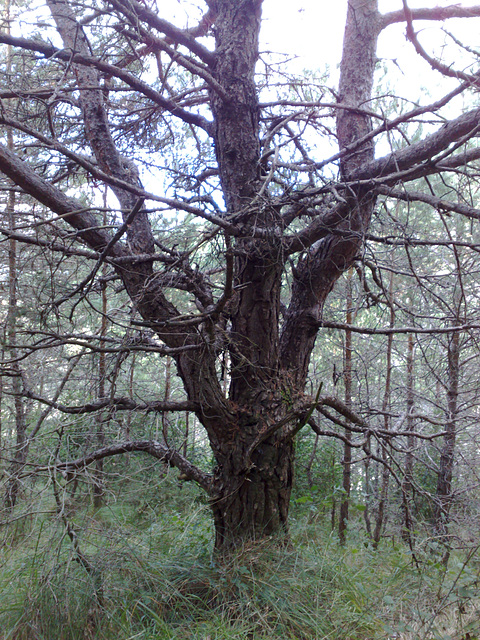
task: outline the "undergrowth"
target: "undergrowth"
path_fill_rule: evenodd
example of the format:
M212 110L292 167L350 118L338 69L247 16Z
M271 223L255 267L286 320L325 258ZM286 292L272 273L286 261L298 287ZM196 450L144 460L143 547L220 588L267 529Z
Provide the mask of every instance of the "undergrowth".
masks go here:
M77 529L79 548L89 565L82 564L61 521L46 498L35 519L11 533L6 531L0 557L0 632L2 640L216 640L263 640L281 638L288 640L369 640L393 638L400 640L476 640L480 631L479 557L475 550L468 554L454 551L445 567L440 553L426 538L417 546L415 560L405 544L389 539L374 551L359 526L350 528L347 545L342 548L323 520L297 510L291 523L292 547L284 548L271 539L239 550L234 556L220 560L211 552L212 529L208 511L191 487L179 491L174 481L166 479L162 500L155 494L123 496L122 504L113 499L96 512L81 501L69 506L68 519Z

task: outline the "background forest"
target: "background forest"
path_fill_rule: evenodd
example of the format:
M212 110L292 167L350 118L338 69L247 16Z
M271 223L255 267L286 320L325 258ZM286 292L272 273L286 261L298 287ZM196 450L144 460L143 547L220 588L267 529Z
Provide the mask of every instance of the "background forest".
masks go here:
M0 39L0 638L21 639L373 639L473 640L480 637L479 5L352 0L338 8L346 27L339 68L325 45L302 67L288 45L288 25L275 21L272 4L261 0L156 1L48 0L45 5L3 0ZM262 24L273 37L275 23L285 30L282 53L269 50L262 39ZM307 1L297 11L313 10Z

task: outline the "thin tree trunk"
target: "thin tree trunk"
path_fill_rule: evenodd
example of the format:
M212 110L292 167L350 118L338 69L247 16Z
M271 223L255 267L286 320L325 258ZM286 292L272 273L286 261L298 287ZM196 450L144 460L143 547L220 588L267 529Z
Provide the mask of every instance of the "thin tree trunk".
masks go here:
M373 542L374 548L377 548L381 537L385 514L385 507L388 498L389 480L390 476L387 464L388 460L388 453L386 445L383 441L381 447L381 458L383 462L382 468L381 487L375 527L373 534ZM388 411L390 407L391 387L392 359L393 333L390 333L387 338L386 377L384 395L382 406L382 410L384 414L384 430L390 431L390 417ZM393 271L390 278L389 291L390 319L390 327L393 328L395 324L395 310L393 302Z
M136 357L136 353L133 353L130 367L129 376L129 396L132 400L134 396L134 383L135 371ZM131 436L131 430L132 412L129 411L126 418L125 435L125 439L129 440Z
M188 452L188 448L189 432L190 431L189 427L190 413L186 411L185 418L185 429L184 434L183 449L183 453L184 457L187 457Z
M102 307L102 313L100 335L100 349L98 367L98 398L104 398L106 394L105 390L106 374L106 355L104 350L105 346L105 339L107 331L107 299L106 284L103 282L101 291ZM93 484L93 503L95 508L99 508L102 504L105 489L104 484L104 469L103 460L96 460L95 467L95 476ZM101 448L105 445L104 416L104 412L99 412L96 417L96 438L98 447ZM107 271L103 270L104 276Z
M331 461L332 493L331 518L330 517L331 523L331 532L335 531L336 527L336 506L337 506L335 494L336 486L335 468L336 464L336 453L335 448L332 451Z
M364 511L363 515L367 534L370 539L373 539L370 512L372 490L370 476L371 450L371 435L368 433L365 449L364 472L365 500Z
M458 393L460 368L459 364L460 350L460 332L454 332L449 340L447 353L448 363L448 371L447 406L448 416L445 428L445 434L439 464L434 515L434 526L439 535L443 537L447 537L452 497L452 483L456 436L456 422L458 407Z
M5 497L5 507L12 510L17 501L20 485L18 475L26 460L26 429L25 408L22 396L23 387L22 378L22 372L17 360L18 354L16 344L17 334L16 330L17 326L17 252L15 240L9 239L9 295L7 319L6 323L7 327L8 350L12 362L11 366L12 374L12 390L14 398L15 432L15 445L10 468L10 475L7 485ZM7 210L10 230L14 227L13 217L15 205L15 194L13 190L8 193Z
M414 407L414 341L413 334L408 334L407 361L407 395L406 399L407 421L407 430L409 435L407 437L407 449L405 455L405 465L404 476L402 486L403 516L402 539L411 545L413 544L412 535L412 530L413 526L411 509L413 484L413 451L415 446L413 409Z
M165 364L165 378L164 401L167 402L170 400L171 390L171 358L167 356ZM164 443L168 445L169 436L168 431L169 424L168 421L167 413L163 412L161 416L162 428L162 435Z
M314 443L310 457L306 466L306 475L309 488L311 489L314 483L313 484L312 470L313 464L315 460L318 446L319 439L319 435L317 433Z
M18 360L17 341L17 316L18 310L17 289L18 285L17 260L17 247L15 239L10 238L8 248L8 267L9 293L7 317L6 322L8 349L11 360L12 380L12 391L14 396L15 434L15 446L10 469L10 476L7 482L4 504L7 509L13 509L17 501L20 488L20 482L18 476L26 461L26 428L25 407L22 395L23 388L22 373ZM12 232L14 229L14 218L16 199L15 190L11 189L8 194L7 200L6 213L8 227ZM10 0L7 0L5 8L6 27L7 33L10 33ZM6 68L7 74L11 74L12 64L12 58L11 47L7 45L7 55ZM14 142L12 129L7 127L7 146L11 152L14 148Z
M382 466L381 487L378 508L376 517L375 528L373 534L373 546L376 550L380 541L385 518L385 508L388 498L389 480L390 476L387 464L389 459L387 448L383 442L381 445L381 457L383 462Z
M351 435L351 430L347 428L345 431L345 438L343 452L343 467L342 484L343 492L342 501L340 506L339 525L339 535L340 543L344 546L346 539L346 531L348 523L349 513L349 507L351 488L351 464L352 458ZM350 409L352 405L352 332L348 328L345 333L345 361L344 374L345 396L345 404ZM346 315L346 322L349 327L352 323L352 281L353 269L350 268L347 276Z

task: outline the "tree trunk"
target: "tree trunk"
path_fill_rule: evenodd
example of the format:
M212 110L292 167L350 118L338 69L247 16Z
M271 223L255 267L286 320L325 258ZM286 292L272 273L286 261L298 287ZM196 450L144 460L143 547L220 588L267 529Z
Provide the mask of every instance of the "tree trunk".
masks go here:
M171 359L167 356L165 363L165 380L164 401L167 402L170 400L171 386ZM169 425L168 418L166 412L163 412L161 416L162 430L162 434L163 442L168 446L169 438Z
M381 487L375 527L373 534L373 544L375 549L377 548L381 537L382 529L384 525L385 507L388 498L389 482L390 473L388 467L388 461L389 457L386 445L382 442L381 447L382 472ZM392 358L393 338L393 334L389 333L387 340L386 369L386 377L382 410L384 414L384 428L386 432L390 431L391 425L391 420L388 413L390 408L391 394ZM390 326L392 329L395 325L395 309L393 301L393 271L390 277L388 300L390 308Z
M95 508L100 508L102 505L105 487L104 486L103 460L97 460L95 464L95 471L93 483L93 502ZM106 356L104 351L100 351L98 365L98 398L105 398L106 369ZM101 349L105 348L105 338L107 331L107 296L105 283L103 283L101 292L102 306L102 313L100 333L101 340L100 345ZM96 438L99 449L105 445L104 416L104 412L99 412L96 417ZM106 270L104 269L102 274L106 275ZM104 215L104 224L106 224L106 218Z
M288 516L293 477L294 451L293 443L289 442L278 447L274 439L263 442L251 456L250 469L245 471L246 448L241 446L242 441L233 444L217 471L215 481L216 496L211 502L215 527L215 545L217 549L227 550L269 536L280 536L283 541L288 541Z
M411 507L413 484L413 452L415 445L415 438L412 433L414 429L414 419L412 415L414 406L414 343L413 334L408 334L407 364L407 396L406 400L407 418L407 430L409 434L407 437L407 449L405 455L405 465L404 476L402 486L403 513L402 539L412 545L412 512Z
M345 435L343 458L343 474L342 478L343 498L340 508L339 525L339 537L341 545L345 544L346 531L349 515L349 507L351 488L351 472L352 460L351 431L346 428ZM350 409L352 405L352 333L350 329L345 330L345 369L344 373L345 393L345 405ZM347 291L346 302L347 306L346 319L347 326L352 324L352 280L353 270L350 268L347 281Z
M373 534L373 545L374 549L377 549L380 541L383 528L385 524L385 507L388 500L389 482L390 476L387 464L389 458L386 446L382 443L381 448L382 469L381 486L379 500L376 517L375 526Z
M8 280L9 292L7 316L5 325L12 372L12 390L14 398L15 432L16 441L7 483L4 502L6 509L13 509L17 501L20 489L19 474L25 464L27 455L26 421L24 401L22 397L23 384L22 379L22 373L18 358L17 341L17 327L18 299L17 292L18 284L17 245L15 239L10 238L8 248ZM6 210L7 226L13 232L15 225L14 215L15 215L16 196L15 189L8 191ZM10 126L7 130L7 146L11 152L14 148L14 139ZM10 74L12 66L12 54L11 47L7 46L7 74ZM10 33L10 1L8 0L5 9L7 32Z
M458 397L458 391L460 367L459 361L460 357L460 334L457 330L449 339L447 356L448 360L448 373L447 406L448 416L445 431L444 442L440 458L438 474L434 515L434 526L439 535L443 537L447 536L452 496L452 486L456 433L456 424Z
M366 444L364 449L365 453L364 468L365 507L364 514L364 520L367 534L370 539L373 539L370 511L372 495L372 490L370 474L371 452L371 435L368 433Z
M317 451L319 440L319 435L317 434L315 438L314 444L312 450L312 451L305 469L309 490L314 485L312 473L312 468L316 458Z
M26 426L25 408L22 396L23 387L22 378L22 372L18 362L17 339L17 251L15 239L9 239L9 297L6 323L8 343L8 349L11 360L12 378L12 390L14 398L15 434L16 440L9 473L9 478L6 484L5 505L6 509L13 509L17 501L20 488L19 475L26 461L27 449ZM15 191L11 190L8 195L7 207L8 223L12 230L14 226Z

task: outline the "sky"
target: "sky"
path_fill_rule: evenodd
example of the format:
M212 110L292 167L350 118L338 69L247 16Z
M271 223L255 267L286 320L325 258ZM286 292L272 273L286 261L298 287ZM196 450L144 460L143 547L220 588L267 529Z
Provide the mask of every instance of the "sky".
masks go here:
M263 0L263 10L261 36L261 45L262 49L299 57L293 65L299 71L305 68L323 68L327 62L333 71L340 61L347 4L347 0ZM204 0L156 0L161 16L182 28L195 25L206 8ZM379 42L379 57L401 59L405 55L405 65L417 64L418 59L413 53L411 44L406 42L404 25L395 25L388 28ZM408 0L411 8L422 7L446 6L453 4L468 6L480 4L480 0ZM461 23L462 31L471 32L471 37L466 36L470 43L476 44L480 28L478 20L458 20L448 22L448 26ZM379 8L382 13L402 9L402 0L379 0ZM439 32L436 24L423 22L422 27L422 42L429 42L430 33ZM44 6L44 0L31 0L27 5L37 15L49 13L40 7Z
M347 0L263 0L262 49L299 56L292 64L292 70L300 71L306 68L323 70L328 63L331 73L331 84L336 84L338 77L338 66L341 58L343 34L347 9ZM427 91L433 98L446 92L456 81L449 81L430 69L427 62L421 60L405 37L405 24L397 24L387 28L379 38L377 56L386 62L389 82L401 93L417 102ZM443 25L458 37L472 46L480 45L480 19L458 19L446 23L416 22L419 39L430 53L441 56L446 36L440 30ZM409 0L409 8L459 5L467 7L480 4L480 0ZM379 8L382 13L399 10L403 7L402 0L379 0ZM448 64L453 64L461 68L462 55L455 51L452 59L443 59ZM449 53L454 50L451 45L444 50Z
M347 0L264 0L261 36L261 49L298 57L291 63L291 70L300 74L305 68L323 71L328 63L331 73L329 85L334 87L338 76L337 68L340 61L347 6ZM407 96L411 101L431 102L448 91L448 81L431 70L426 62L419 59L412 46L405 38L405 24L390 26L379 40L378 57L392 61L387 64L388 75L387 80L394 88L397 95ZM196 25L206 6L204 0L156 0L162 17L182 28ZM460 29L458 33L474 46L480 43L480 19L449 21L448 27ZM421 41L431 51L438 50L445 36L439 32L437 23L417 23ZM410 8L456 5L469 6L480 4L479 0L409 0ZM50 21L44 7L45 0L32 0L27 4L34 22L44 15L47 23ZM384 13L402 8L402 0L379 0L380 11ZM27 30L24 25L17 27L23 31L15 35L26 35ZM461 58L452 60L457 65L461 62ZM453 80L449 83L455 85L457 81Z
M330 71L329 87L335 88L338 80L338 66L340 61L347 6L347 0L263 0L261 39L261 50L287 54L289 60L289 71L299 74L305 69L323 72L328 64ZM402 95L417 103L428 96L428 103L443 94L456 84L455 80L447 80L438 73L431 70L427 62L421 60L405 37L405 24L397 24L387 28L379 38L377 56L383 60L386 74L382 84L395 88L396 95ZM156 0L161 16L182 28L196 25L206 8L205 0ZM464 57L451 46L441 49L447 37L440 29L443 24L431 22L415 22L421 43L433 55L446 55L443 61L461 69ZM455 32L456 36L473 46L479 45L480 19L449 20L445 26ZM411 8L455 5L468 6L480 4L480 0L407 0ZM379 8L382 13L402 9L402 0L379 0ZM27 4L32 16L47 15L44 5L45 0L33 0ZM22 32L15 35L25 35L25 24L18 27Z
M299 55L299 67L312 67L312 60L317 60L320 67L326 62L334 65L338 63L340 59L347 4L347 0L331 0L327 3L321 0L306 0L294 2L286 0L264 0L263 7L262 38L262 45L269 50ZM326 11L325 4L330 5Z
M347 5L347 0L265 0L263 6L262 44L271 50L291 53L299 56L298 64L302 67L312 67L312 63L322 66L327 62L334 68L340 61ZM390 26L379 42L379 57L397 58L405 55L409 63L414 64L415 55L409 55L413 48L411 44L405 41L405 25ZM408 0L410 8L423 7L447 6L455 4L467 7L480 4L480 0ZM402 0L379 0L379 9L383 13L402 9ZM477 35L480 30L478 20L472 21L476 25L469 28L467 23L472 24L471 20L449 21L448 26L455 25L457 29L461 23L461 31L474 31ZM428 42L434 31L438 32L438 24L422 22L421 26L423 37ZM475 45L480 40L477 36L467 39Z

